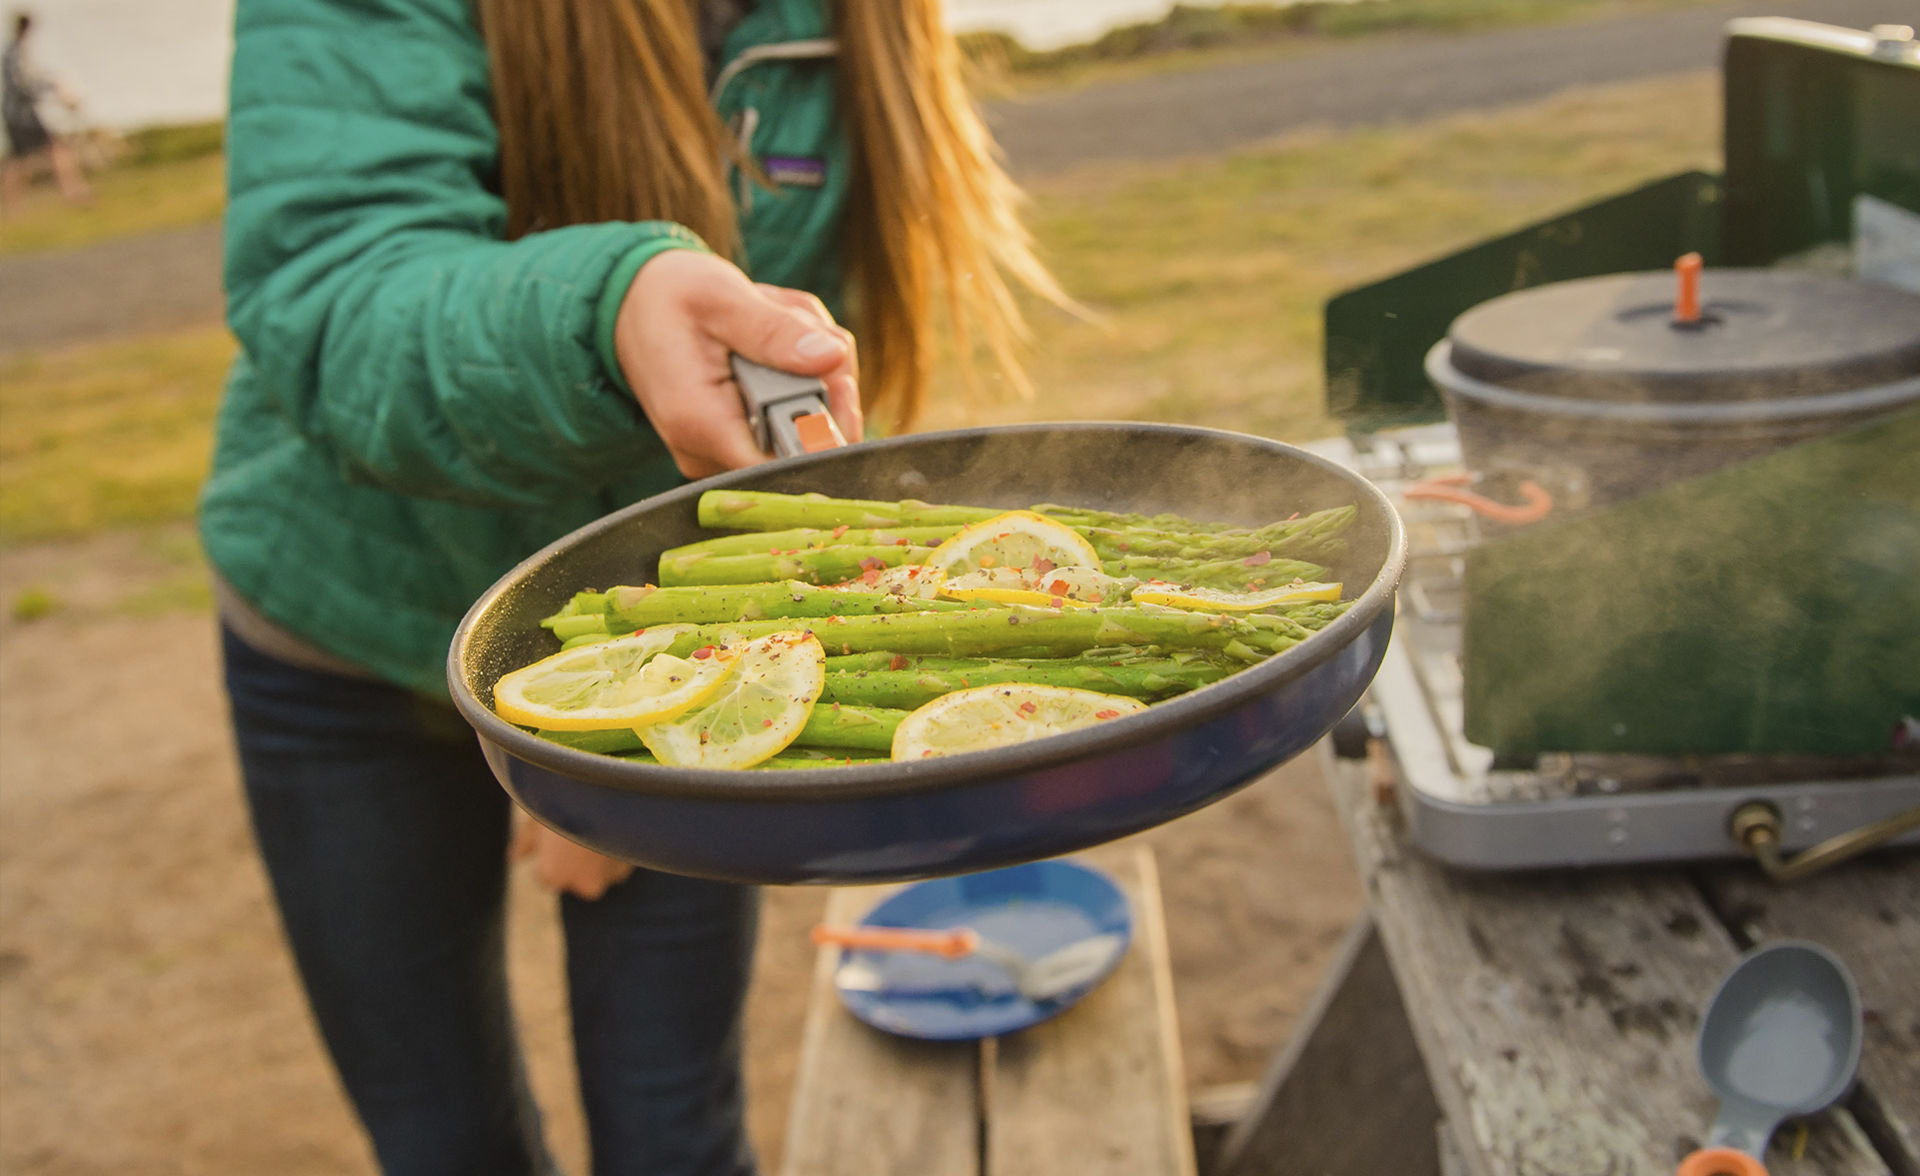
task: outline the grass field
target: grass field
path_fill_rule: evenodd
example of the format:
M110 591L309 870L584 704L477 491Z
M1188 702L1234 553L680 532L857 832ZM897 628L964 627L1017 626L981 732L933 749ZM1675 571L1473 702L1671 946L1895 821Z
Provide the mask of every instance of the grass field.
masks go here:
M1461 116L1417 126L1307 135L1217 158L1161 164L1086 168L1036 185L1033 222L1044 253L1068 289L1104 315L1105 325L1082 324L1050 310L1036 316L1032 398L964 407L951 380L923 425L933 427L1023 420L1112 418L1204 424L1297 440L1323 435L1335 427L1322 413L1319 312L1329 295L1657 176L1699 166L1717 167L1718 92L1714 76L1702 75L1590 89L1507 111Z
M1319 307L1335 291L1658 175L1715 162L1717 88L1703 75L1580 91L1526 107L1415 126L1299 137L1227 156L1165 164L1082 169L1036 186L1032 214L1041 247L1069 290L1103 315L1102 326L1072 320L1049 309L1036 313L1032 374L1040 394L1025 401L1002 395L971 407L961 404L955 379L944 384L923 427L1066 418L1186 421L1298 440L1327 433L1319 377ZM9 544L187 519L205 466L219 385L234 345L222 329L211 324L191 331L0 360L0 541Z

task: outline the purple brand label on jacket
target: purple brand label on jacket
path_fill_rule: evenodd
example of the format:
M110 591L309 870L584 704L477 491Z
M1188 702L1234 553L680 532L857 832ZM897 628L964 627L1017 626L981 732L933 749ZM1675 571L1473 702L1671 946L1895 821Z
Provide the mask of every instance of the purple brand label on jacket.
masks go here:
M767 156L764 160L764 167L768 178L778 185L818 188L825 184L825 162L820 158L788 156Z

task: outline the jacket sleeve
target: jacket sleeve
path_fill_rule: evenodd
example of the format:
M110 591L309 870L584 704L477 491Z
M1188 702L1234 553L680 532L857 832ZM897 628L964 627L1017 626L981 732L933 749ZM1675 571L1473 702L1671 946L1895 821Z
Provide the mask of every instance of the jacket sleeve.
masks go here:
M231 87L225 267L229 321L258 380L299 433L331 456L350 480L400 492L484 506L539 505L610 483L665 452L611 363L611 328L620 297L643 262L665 249L704 247L688 230L665 222L585 224L504 241L505 207L488 183L498 164L487 54L465 0L239 0Z

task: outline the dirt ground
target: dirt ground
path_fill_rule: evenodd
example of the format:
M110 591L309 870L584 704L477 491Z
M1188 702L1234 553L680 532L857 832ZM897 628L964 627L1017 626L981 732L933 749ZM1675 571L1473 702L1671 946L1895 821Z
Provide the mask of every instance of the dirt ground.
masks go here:
M150 537L120 536L12 549L0 556L0 600L13 600L25 585L58 584L61 610L34 622L0 619L0 1172L22 1174L327 1174L371 1171L370 1156L316 1043L251 846L225 730L211 616L193 610L132 617L122 605L145 582L171 575ZM1256 1077L1295 1019L1361 898L1346 846L1312 765L1295 762L1224 802L1141 836L1155 848L1162 876L1189 1082L1196 1088ZM817 888L769 889L747 1032L752 1132L769 1171L778 1160L812 961L806 933L825 900ZM584 1173L582 1129L572 1084L554 902L523 875L512 890L512 978L534 1076L556 1149L570 1172Z

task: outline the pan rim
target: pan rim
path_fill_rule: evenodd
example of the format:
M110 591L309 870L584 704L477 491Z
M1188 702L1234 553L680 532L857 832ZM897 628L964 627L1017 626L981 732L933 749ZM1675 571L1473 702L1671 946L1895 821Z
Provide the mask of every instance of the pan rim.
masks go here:
M837 449L782 459L693 481L618 509L553 541L508 571L474 602L457 627L447 659L449 692L456 707L484 744L544 771L615 792L676 799L779 804L813 800L868 800L937 793L1041 772L1159 742L1234 711L1291 683L1350 646L1391 604L1406 561L1405 524L1382 492L1358 473L1336 461L1288 443L1254 435L1199 426L1121 421L1070 421L954 429L862 442L861 452L935 445L984 435L1114 432L1183 436L1216 443L1246 445L1317 468L1340 479L1365 498L1388 525L1387 549L1378 572L1346 612L1299 644L1216 682L1098 726L1024 744L904 763L889 760L777 773L673 767L629 761L566 747L541 738L501 719L469 689L466 668L476 624L519 582L556 557L637 515L685 502L690 507L703 492L763 480L770 471L793 471L837 460L847 451Z

